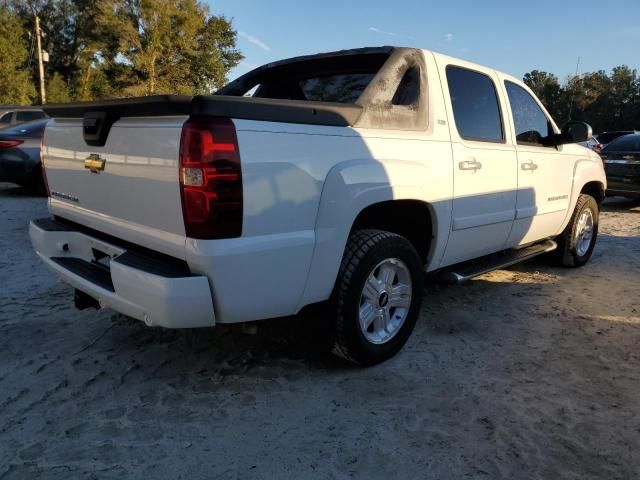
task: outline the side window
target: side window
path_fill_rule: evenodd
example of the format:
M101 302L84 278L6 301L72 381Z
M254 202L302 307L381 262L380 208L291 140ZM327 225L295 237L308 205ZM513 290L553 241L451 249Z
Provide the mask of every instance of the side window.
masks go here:
M22 111L16 113L16 119L17 123L23 123L43 118L43 113L36 111Z
M11 118L12 112L7 112L9 113L5 113L1 118L0 116L0 126L6 126L10 124L11 122Z
M504 137L503 127L498 99L494 83L488 75L460 67L448 66L446 71L456 127L461 137L470 140L494 142L504 142Z
M538 104L534 99L525 89L514 83L507 81L505 83L513 116L517 143L521 145L548 146L552 146L550 138L553 131L550 122Z
M404 75L396 91L392 100L392 105L405 106L411 106L417 104L420 93L420 71L416 66L408 70Z

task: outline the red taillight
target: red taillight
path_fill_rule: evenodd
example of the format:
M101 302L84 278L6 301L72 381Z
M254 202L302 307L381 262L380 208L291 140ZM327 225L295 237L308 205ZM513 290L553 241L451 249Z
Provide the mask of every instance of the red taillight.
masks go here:
M204 239L216 239L238 237L242 232L243 202L241 164L235 127L230 119L213 117L192 117L183 125L180 149L180 181L183 213L186 235L191 238Z
M22 144L24 142L20 140L0 140L0 149L8 149L16 147Z

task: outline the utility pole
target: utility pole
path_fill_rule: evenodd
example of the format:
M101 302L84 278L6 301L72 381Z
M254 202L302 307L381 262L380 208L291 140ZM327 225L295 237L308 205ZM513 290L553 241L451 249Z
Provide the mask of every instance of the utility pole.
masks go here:
M41 103L44 105L46 102L45 81L44 72L43 56L42 52L41 39L40 20L38 15L36 13L35 18L35 31L37 46L39 73L40 87Z
M571 121L571 117L574 98L575 90L575 85L571 93L569 110L568 115L568 122ZM574 78L576 78L576 84L578 80L579 82L579 76L578 74L580 62L580 56L578 56L575 75Z

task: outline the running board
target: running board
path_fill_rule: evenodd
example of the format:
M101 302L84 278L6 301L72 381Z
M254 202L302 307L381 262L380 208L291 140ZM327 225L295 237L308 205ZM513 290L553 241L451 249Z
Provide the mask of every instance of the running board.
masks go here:
M463 282L494 270L507 267L527 260L542 254L550 252L557 248L557 244L552 240L547 240L524 248L507 250L492 254L469 261L450 266L438 274L438 280L444 283L454 284Z

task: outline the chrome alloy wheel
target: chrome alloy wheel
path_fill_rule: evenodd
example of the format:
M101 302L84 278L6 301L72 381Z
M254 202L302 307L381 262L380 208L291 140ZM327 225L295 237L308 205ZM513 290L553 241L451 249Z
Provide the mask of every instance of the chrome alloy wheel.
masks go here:
M370 273L366 280L361 294L359 308L359 324L361 331L367 340L374 344L384 344L393 338L403 325L409 312L412 298L412 284L410 271L404 262L396 258L389 258L379 263Z
M591 209L587 208L581 214L578 221L575 232L575 245L577 255L581 257L587 254L593 240L594 232L594 219Z

